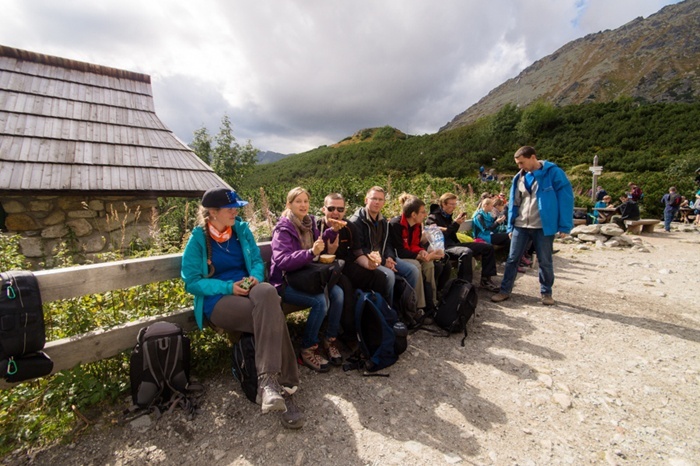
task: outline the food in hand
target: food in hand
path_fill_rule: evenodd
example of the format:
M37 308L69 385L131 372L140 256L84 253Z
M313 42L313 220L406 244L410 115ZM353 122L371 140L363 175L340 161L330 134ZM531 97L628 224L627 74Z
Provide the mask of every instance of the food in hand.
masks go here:
M333 254L323 254L319 256L319 261L322 263L332 263L335 259L336 256Z
M330 225L330 226L338 229L339 230L343 228L347 225L346 221L329 218L327 221Z
M244 290L248 290L253 286L254 282L253 278L249 277L245 277L239 286Z
M369 259L373 261L376 265L380 265L382 260L381 256L378 251L373 251L369 254L368 255Z

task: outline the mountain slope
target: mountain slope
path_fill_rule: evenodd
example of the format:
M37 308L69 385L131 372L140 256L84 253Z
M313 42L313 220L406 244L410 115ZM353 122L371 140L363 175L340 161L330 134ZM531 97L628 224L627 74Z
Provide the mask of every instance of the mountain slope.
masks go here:
M688 102L700 99L700 0L688 0L681 3L668 6L646 19L638 18L617 29L589 35L568 43L552 54L537 61L519 74L496 88L478 102L439 130L443 131L470 124L481 117L495 113L506 104L514 104L523 107L539 99L560 106L590 102L608 102L625 95L643 102Z

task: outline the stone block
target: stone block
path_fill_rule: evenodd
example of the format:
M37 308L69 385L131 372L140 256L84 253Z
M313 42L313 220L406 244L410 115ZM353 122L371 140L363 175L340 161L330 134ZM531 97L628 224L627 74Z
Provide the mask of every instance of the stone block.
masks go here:
M68 229L66 225L62 224L51 226L43 229L41 235L44 238L60 238L68 234Z
M5 225L8 230L17 232L31 230L37 230L41 228L40 226L33 217L27 214L21 213L15 214L10 214L6 217L5 221Z
M85 208L84 198L80 197L68 196L70 197L62 197L57 200L57 206L61 209L66 211L77 210L81 210Z
M3 208L7 214L22 213L27 210L23 203L15 200L7 200L2 203Z
M65 222L66 215L65 212L61 211L60 209L49 214L43 221L44 226L50 226Z
M52 210L52 203L49 201L34 200L29 202L29 210L37 212L47 212L51 210Z
M69 211L67 214L69 218L93 218L97 217L97 213L95 211L87 209L85 209L81 210Z
M106 239L103 235L99 234L94 234L80 241L84 251L87 253L94 253L101 252L104 248L106 244Z
M38 258L44 256L43 247L43 243L41 239L37 237L32 238L21 238L19 242L20 249L23 255L29 258Z
M71 220L66 223L68 227L72 230L77 237L83 237L88 235L92 233L93 229L92 225L86 220L82 218L79 219Z

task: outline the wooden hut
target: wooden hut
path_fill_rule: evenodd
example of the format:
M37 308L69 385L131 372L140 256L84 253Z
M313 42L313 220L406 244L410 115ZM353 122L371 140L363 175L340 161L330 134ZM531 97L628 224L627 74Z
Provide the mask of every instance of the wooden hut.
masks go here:
M150 77L146 75L7 47L0 45L0 225L4 231L21 234L20 248L23 254L35 262L43 261L49 266L57 245L67 242L84 257L123 247L133 239L148 240L159 197L199 197L208 188L228 185L185 144L164 125L155 113Z

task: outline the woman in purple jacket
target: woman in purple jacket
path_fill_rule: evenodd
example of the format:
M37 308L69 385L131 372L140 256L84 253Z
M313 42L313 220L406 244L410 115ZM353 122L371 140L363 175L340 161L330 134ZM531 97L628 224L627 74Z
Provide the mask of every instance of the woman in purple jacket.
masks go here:
M272 252L269 282L279 289L284 283L284 273L297 270L318 259L325 246L324 240L334 241L338 233L332 228L325 230L321 239L314 217L308 214L310 195L304 188L298 187L291 190L287 196L286 210L282 213L274 229L271 246ZM342 356L336 346L335 341L339 330L344 296L341 288L336 285L329 291L330 307L324 294L313 295L302 292L286 285L282 296L284 301L296 305L311 307L302 339L300 357L305 365L318 372L328 372L330 362L338 366L342 364ZM328 324L323 344L328 360L318 353L319 330L327 314Z

